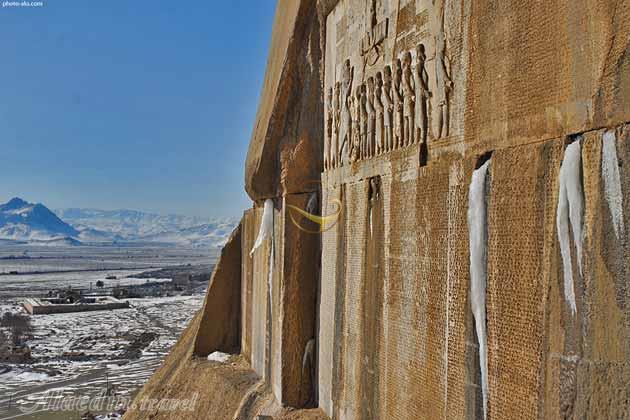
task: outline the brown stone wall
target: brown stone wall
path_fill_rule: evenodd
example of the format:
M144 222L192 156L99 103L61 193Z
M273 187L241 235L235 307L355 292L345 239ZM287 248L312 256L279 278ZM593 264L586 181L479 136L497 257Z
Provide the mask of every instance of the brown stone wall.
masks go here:
M469 48L463 52L467 65L461 70L466 72L466 99L465 128L466 142L478 150L503 147L562 136L605 126L611 126L627 121L630 114L630 105L625 95L630 88L630 68L626 58L629 39L630 11L625 2L612 0L560 0L541 2L499 2L487 0L470 2L470 19L466 22ZM452 29L450 37L457 38L460 32Z
M277 353L278 341L272 332L279 329L279 312L275 306L278 301L278 263L281 250L280 222L278 209L274 209L274 237L266 239L260 247L251 255L251 251L257 238L262 220L263 206L255 206L245 212L242 222L241 261L242 286L240 290L242 306L242 332L241 337L242 353L257 373L271 384L273 379L279 377ZM274 295L270 297L270 262L276 268L271 270L271 280L274 285ZM273 245L273 261L270 260Z
M253 259L249 258L249 251L253 245L257 234L256 227L255 210L249 208L244 214L241 223L241 310L242 314L241 319L242 330L241 337L241 352L246 360L251 360L251 354L253 323L252 317L253 313L252 297L253 295Z
M339 363L334 380L339 381L337 394L338 398L336 410L338 417L360 412L361 402L361 371L365 369L364 360L361 356L362 328L362 321L369 316L364 311L362 301L364 290L363 278L365 274L365 248L367 221L367 186L365 182L346 185L345 198L348 202L345 207L346 215L346 239L344 252L345 256L345 289L343 293L345 297L341 309L344 313L341 327L342 337L335 337L341 341L341 347L338 351Z
M615 231L602 174L602 127L614 128L630 121L630 65L627 58L630 41L630 10L623 1L604 0L530 2L387 0L375 2L375 22L389 21L388 37L368 56L360 48L369 30L369 2L358 0L320 1L326 15L325 92L343 79L346 58L355 71L352 90L421 42L426 46L430 91L439 95L435 79L436 46L442 31L453 83L450 101L450 134L444 138L435 137L436 103L429 112L428 166L420 168L422 149L416 144L327 170L322 174L324 209L330 210L330 197L341 197L345 211L339 225L323 235L320 334L320 406L334 418L481 418L483 414L478 346L470 311L468 229L466 218L471 172L481 156L492 151L488 191L488 261L487 308L489 391L488 418L629 418L628 379L630 324L626 236ZM573 266L577 306L576 316L567 307L557 229L558 175L566 143L582 133L582 178L585 199L583 273ZM624 227L628 225L628 215L627 127L616 128ZM381 179L383 233L367 228L369 179ZM322 127L328 127L328 114L322 114ZM572 240L572 260L578 257Z
M498 151L493 154L490 169L491 184L488 202L488 260L487 307L489 396L488 411L490 418L538 418L538 411L542 396L541 392L543 360L543 350L545 339L545 315L549 283L553 275L551 263L557 234L555 220L558 188L557 177L560 164L562 141L550 141L541 144Z
M582 155L585 202L584 232L584 277L575 276L580 287L576 287L577 315L572 317L563 296L562 284L561 257L556 255L557 280L551 284L549 303L549 339L547 347L545 403L542 416L550 418L568 417L581 418L630 418L630 394L626 385L630 380L630 327L628 305L630 300L626 280L628 267L626 229L622 230L618 239L614 231L611 210L606 198L605 184L602 178L602 136L606 130L599 130L584 134ZM628 220L628 204L627 193L630 187L630 174L624 164L630 160L628 144L628 125L611 130L617 135L616 145L623 198L622 206L624 227Z
M333 211L333 198L342 200L342 212L337 224L323 234L319 337L319 404L334 419L431 418L478 419L482 415L476 335L470 319L468 227L466 217L470 177L477 158L439 162L418 169L411 152L390 163L347 174L348 184L324 175L323 210ZM559 170L565 143L563 138L495 151L491 158L488 192L488 268L487 305L489 388L488 419L629 418L628 394L630 339L628 307L626 226L630 223L628 199L621 198L624 230L615 234L602 169L602 129L582 135L582 175L585 199L584 276L575 270L577 313L572 315L565 300L556 224ZM251 281L242 280L242 302L250 301L251 333L243 320L243 337L251 337L251 364L272 387L277 401L302 400L300 370L303 347L315 324L313 287L308 288L309 255L317 257L317 235L306 234L292 223L287 204L305 207L309 194L287 196L276 211L273 289L273 304L269 305L267 291L270 240L250 258L247 252L242 252L242 273L251 273ZM615 130L622 193L630 187L630 173L624 164L630 161L630 129L623 125ZM239 243L248 251L255 240L263 210L255 208L244 215L240 241L232 240L223 255L230 254L230 244ZM208 331L201 316L194 324L197 344ZM378 177L364 175L381 168L384 174ZM246 296L252 283L251 300Z
M466 215L468 178L473 166L460 162L449 162L440 165L419 169L402 163L395 172L380 177L380 198L370 199L370 177L344 185L344 213L339 226L324 233L320 341L320 405L335 418L408 418L409 412L424 418L464 418L468 406L467 399L467 364L469 349L467 345L467 324L468 259ZM328 196L339 197L338 188L328 190ZM334 184L334 180L325 178L324 186ZM327 381L326 372L331 372L331 385ZM324 324L332 318L332 325ZM370 230L370 208L372 225Z
M269 356L270 382L273 393L277 401L281 401L283 371L281 362L284 350L282 346L282 334L284 318L282 307L283 270L282 265L283 257L285 250L285 245L289 243L283 233L283 203L280 198L275 201L277 207L274 218L274 242L272 279L267 278L272 284L270 307L269 312L271 319L268 328L267 334L270 341L270 358Z
M402 175L384 176L383 188L386 202L386 210L385 214L388 236L387 247L384 251L387 268L383 286L386 303L384 313L383 360L380 361L382 390L379 404L384 415L399 416L407 412L417 412L420 416L425 415L426 411L419 411L421 402L414 397L422 369L426 361L427 330L422 326L426 321L426 285L421 286L419 259L414 257L420 244L424 243L426 238L420 238L416 233L416 205L418 190L413 180ZM406 234L398 234L393 226L406 226ZM405 389L409 392L400 394L399 389ZM401 366L409 366L404 371Z
M271 358L272 328L271 314L272 308L270 300L269 289L270 256L272 251L272 240L268 239L250 256L250 252L256 239L262 218L263 208L259 206L253 210L253 215L250 220L254 226L254 235L248 238L252 242L245 244L245 251L242 258L251 260L245 264L251 264L251 280L247 280L251 285L251 305L249 309L251 313L251 364L254 371L266 380L271 381Z
M622 0L555 0L536 3L492 0L474 1L382 0L377 2L376 21L389 21L388 35L380 47L380 54L365 61L359 49L367 31L366 15L369 3L363 0L320 1L320 7L327 15L325 30L326 35L324 85L325 92L342 80L342 64L349 58L354 69L353 89L409 51L415 54L415 47L421 43L425 46L430 89L434 99L430 101L428 120L429 127L428 152L430 160L452 153L482 153L491 149L510 147L621 124L629 120L630 64L628 49L630 42L630 10ZM450 98L450 128L448 137L439 137L436 133L439 88L436 84L435 62L436 46L441 35L445 40L445 53L453 83ZM320 115L322 128L326 125L326 114Z
M488 274L487 305L489 388L488 415L492 418L554 418L576 414L602 414L608 400L618 407L625 394L591 397L605 382L620 383L627 376L627 290L617 278L625 276L625 241L611 245L602 237L611 235L610 220L595 224L606 205L601 196L600 132L592 130L630 120L630 110L623 94L630 88L626 56L629 13L615 1L551 1L538 4L467 0L444 3L444 33L453 82L450 135L440 139L429 137L429 166L419 167L421 148L416 145L323 173L322 213L334 211L333 198L343 201L338 224L321 235L322 252L318 336L318 379L319 405L334 418L408 418L410 413L421 418L479 418L483 414L477 339L470 312L467 208L470 177L479 156L493 149L488 200ZM287 262L301 262L300 273L318 268L300 259L311 254L292 251L303 241L288 230L289 222L284 204L278 223L282 225L278 272L274 284L271 313L271 382L277 399L286 403L300 400L296 382L300 349L311 329L298 302L306 297L295 293L312 284L306 278L297 283ZM584 132L584 177L586 202L585 273L577 281L579 316L572 320L564 302L556 222L558 178L565 136ZM295 133L295 114L284 112L279 120L257 118L266 134L252 142L260 164L248 165L248 180L255 171L263 179L274 179L271 186L247 188L254 198L305 191L303 181L314 174L310 165L292 173L301 156L320 159L283 146L306 138ZM318 11L326 17L320 41L325 57L326 73L320 76L326 89L340 79L342 62L350 56L358 83L375 74L381 67L357 61L356 48L365 34L364 17L366 2L355 0L318 2ZM377 19L389 18L390 30L380 60L388 63L420 42L426 44L428 61L435 60L434 36L439 25L434 12L442 1L377 1ZM289 91L309 97L315 90L294 88L306 86L300 65L270 72L282 73L275 96L272 114L298 103ZM284 30L293 35L305 9L286 8ZM292 41L312 47L312 25L282 47L288 52ZM317 155L325 134L323 130L313 137L309 135L303 146ZM380 198L371 197L370 179L379 178ZM292 71L301 82L290 85L284 77ZM435 106L428 117L431 130L435 131ZM325 128L323 107L313 113ZM290 53L281 53L292 64L296 57ZM321 24L321 17L313 12L310 19ZM257 153L257 147L268 148L269 154ZM603 307L612 298L618 305ZM288 343L296 343L297 350L289 350ZM252 319L262 319L260 308Z
M413 159L402 154L397 161L344 173L345 184L333 174L324 177L325 197L338 197L343 189L344 213L339 226L323 235L322 297L320 335L320 406L334 419L409 418L473 418L483 417L476 333L470 317L468 227L466 218L469 183L476 158L440 162L419 168L401 163ZM627 266L625 230L616 238L602 178L602 129L582 135L582 169L585 201L584 234L584 276L574 267L577 313L573 317L565 299L556 221L560 169L565 141L559 139L494 151L491 158L488 193L488 251L487 309L489 388L488 419L629 418L628 392L630 335L629 294L625 281ZM370 239L379 235L367 225L369 178L379 167L384 174L381 178L383 231L379 251L372 247ZM630 223L625 192L630 186L630 173L624 165L630 158L630 128L616 128L624 227ZM378 375L368 373L375 367Z
M222 250L211 278L206 296L198 333L195 338L194 351L195 355L206 356L214 351L231 352L239 350L241 343L241 238L242 226L239 224L232 234Z
M468 284L467 246L467 234L465 214L467 193L461 161L436 167L421 169L416 175L405 172L391 175L384 189L387 205L386 215L388 235L384 250L387 268L383 286L386 304L383 317L384 329L388 333L381 338L383 347L388 350L382 352L380 386L382 398L380 416L402 417L412 412L423 418L461 418L465 410L466 351L465 308Z
M322 254L319 302L318 353L318 374L319 405L328 413L332 412L332 395L334 379L333 368L339 355L336 350L339 342L335 339L342 324L340 317L342 311L337 308L338 296L346 292L343 285L344 273L337 271L344 266L343 259L345 255L342 251L342 247L345 242L345 221L346 213L342 206L337 222L328 229L322 233L322 249L326 251ZM337 209L336 199L343 205L345 202L342 187L337 188L331 187L323 183L322 214L333 214Z
M316 310L319 274L320 251L320 236L313 231L319 227L303 218L288 206L292 205L305 210L314 193L305 194L289 194L284 197L279 228L285 245L279 257L281 280L278 285L278 317L280 324L278 337L279 345L277 351L280 382L279 392L276 396L281 403L296 407L302 407L309 401L314 402L314 389L317 385L311 383L310 371L303 369L304 352L308 341L316 336Z
M445 355L443 384L444 390L445 418L473 419L480 418L481 398L477 347L469 302L469 253L467 219L468 188L474 165L472 160L456 161L449 166L447 199L445 203L447 215L447 227L445 232L446 254L446 282L444 294Z
M247 155L245 167L245 189L253 200L283 196L284 193L300 193L317 189L308 183L317 178L322 168L323 145L321 141L323 130L318 116L323 114L323 98L321 80L322 48L320 40L320 23L316 0L280 0L277 5L266 72L255 124Z
M254 370L269 384L277 401L283 404L298 407L315 402L315 385L311 383L310 372L303 370L303 360L307 342L316 335L316 323L320 252L320 236L312 230L319 228L288 207L293 206L304 210L314 193L287 194L280 200L275 200L273 247L272 254L272 239L267 239L251 257L249 253L256 239L262 218L263 207L256 207L246 213L243 223L242 260L243 286L240 297L243 303L243 348L249 350L247 354ZM273 259L271 272L269 267L271 254Z

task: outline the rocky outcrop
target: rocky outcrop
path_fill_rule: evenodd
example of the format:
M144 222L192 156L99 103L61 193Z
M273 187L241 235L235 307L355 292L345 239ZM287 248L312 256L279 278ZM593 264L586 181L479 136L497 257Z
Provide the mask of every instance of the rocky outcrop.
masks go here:
M241 332L241 274L240 270L242 253L241 248L241 226L240 223L233 232L221 251L221 255L212 275L206 296L198 331L194 343L194 354L204 357L215 351L231 353L239 351Z
M630 418L630 289L627 284L630 216L630 137L630 69L627 62L630 17L623 1L559 0L540 2L364 0L286 1L279 2L266 77L246 165L246 190L255 203L241 221L240 262L235 239L223 255L230 265L208 291L230 302L221 318L234 313L236 292L240 297L240 355L257 380L233 391L241 397L236 417L307 415L303 412L287 413L286 407L318 406L313 415L336 419L525 419ZM235 325L232 315L215 324L208 295L201 334L223 330L223 323ZM251 253L265 213L267 235ZM474 173L483 174L470 189ZM171 380L161 369L162 381ZM212 343L204 351L221 347Z
M240 420L253 419L260 415L272 415L274 419L293 420L324 420L328 418L321 410L299 410L283 408L276 400L269 384L262 380L253 368L249 355L238 355L241 339L251 328L244 327L242 334L240 319L243 313L249 312L241 309L241 267L251 257L243 249L251 249L254 240L241 237L250 227L254 227L258 219L245 217L233 233L223 249L212 276L203 309L195 316L163 363L135 398L131 407L125 415L125 420L148 419L186 419ZM234 355L225 363L209 361L205 356L215 351L230 352ZM268 353L263 353L261 365L264 370L270 357ZM295 321L289 321L296 329L303 326ZM263 311L267 310L267 302L254 302L263 306ZM183 407L172 410L174 400ZM292 337L289 345L295 345L296 339ZM245 279L253 280L252 276L244 275ZM251 311L251 299L246 308ZM266 337L264 325L261 333ZM261 346L267 345L264 337ZM287 376L294 370L287 369ZM313 301L308 307L312 311ZM312 331L313 325L306 329Z
M210 418L218 420L231 420L239 405L242 397L257 381L256 375L248 368L248 364L237 356L231 363L226 365L210 362L203 358L194 357L192 351L202 316L201 311L193 319L163 363L136 397L131 408L124 416L124 420L157 419L170 420L174 418L206 420ZM190 405L183 408L170 409L167 403L171 400L182 401ZM162 408L158 405L162 401Z
M252 200L257 201L265 198L278 197L285 193L297 193L316 190L322 166L322 142L323 128L317 116L323 113L322 72L323 57L320 40L320 26L315 1L297 0L280 0L277 6L267 68L254 128L245 165L245 188Z

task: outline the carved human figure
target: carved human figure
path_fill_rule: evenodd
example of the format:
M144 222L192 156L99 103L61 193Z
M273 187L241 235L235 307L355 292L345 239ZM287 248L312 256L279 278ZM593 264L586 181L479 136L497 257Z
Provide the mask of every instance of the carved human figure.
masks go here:
M367 145L368 139L368 122L367 99L367 92L365 83L360 84L360 112L361 142L360 155L362 159L366 158L368 149Z
M369 181L369 193L370 207L374 207L375 202L380 196L380 183L378 178L376 177L372 177Z
M425 67L426 57L424 44L419 44L416 48L416 65L414 71L415 90L416 94L415 113L415 128L416 126L415 142L426 143L428 122L428 108L427 104L431 95L429 88L428 74Z
M445 41L442 35L436 38L436 58L435 62L436 68L436 83L437 87L436 98L438 125L438 130L436 134L436 138L448 137L449 133L449 105L450 95L453 85L450 72L450 64L445 54Z
M338 153L336 159L336 165L340 166L347 157L352 140L352 122L351 109L350 111L352 100L352 88L354 72L354 68L350 64L350 60L349 59L345 61L343 70L341 86L341 97L342 101L341 122Z
M394 99L394 148L396 149L400 147L403 139L403 109L404 105L402 91L401 93L402 70L401 60L397 59L395 63L393 78L393 84L392 88Z
M350 106L352 117L352 140L350 150L350 162L354 162L361 158L361 109L361 85L357 85L355 89L355 94L350 96Z
M334 127L333 140L331 148L331 154L330 158L332 167L332 160L333 156L338 156L339 152L339 146L340 140L339 133L340 129L341 113L341 101L340 103L341 85L339 81L335 83L333 104L334 116Z
M369 20L369 24L370 32L375 27L377 23L376 12L376 0L372 0L370 1Z
M374 101L374 92L375 88L374 81L374 77L369 77L367 83L367 92L366 96L367 108L367 141L366 143L367 149L366 153L367 157L372 157L374 154L375 141L376 127L376 111Z
M384 124L383 126L384 118L384 105L382 99L383 84L382 73L378 72L375 79L374 101L375 115L375 129L374 144L375 142L374 154L377 155L382 153L384 149Z
M324 144L324 168L327 169L329 168L330 156L330 152L333 146L333 120L334 116L333 103L333 88L331 87L328 92L327 103L327 110L326 114L327 118L326 127L326 138Z
M358 131L358 109L357 102L353 93L347 99L347 104L351 118L350 129L347 136L347 145L345 146L347 151L347 157L349 162L353 162L356 160L355 141L355 135Z
M353 134L354 124L353 126L354 118L354 95L350 94L344 101L347 108L350 121L349 125L349 130L344 141L344 148L347 152L348 161L352 161L353 148L354 140ZM340 167L344 163L340 161Z
M388 64L384 69L383 78L383 93L384 117L383 121L384 127L384 151L389 152L393 146L393 122L394 100L392 89L392 73L391 68Z
M402 63L403 64L402 77L403 109L403 140L402 145L406 146L413 143L413 139L415 132L415 126L414 122L415 118L414 112L415 100L415 91L413 74L411 66L412 59L411 54L408 50L403 56Z

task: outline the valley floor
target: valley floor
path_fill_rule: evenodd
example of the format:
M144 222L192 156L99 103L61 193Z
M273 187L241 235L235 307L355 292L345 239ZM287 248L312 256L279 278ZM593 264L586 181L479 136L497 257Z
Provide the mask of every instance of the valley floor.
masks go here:
M79 412L59 411L61 401L95 400L105 395L114 396L108 399L101 398L101 409L94 412L114 411L118 403L129 401L159 366L185 327L203 302L205 286L201 285L192 294L134 299L129 299L131 308L118 310L30 316L34 331L27 343L34 359L30 363L16 364L0 363L0 419L16 418L25 419L80 419ZM29 259L0 259L0 272L19 267L41 272L37 274L0 276L0 314L8 311L24 313L20 305L21 297L28 295L41 295L52 289L72 287L87 287L98 280L105 281L107 286L137 284L159 280L148 275L145 269L112 271L111 267L124 266L128 259L146 269L189 266L193 272L203 266L207 271L215 259L213 254L171 249L152 249L115 250L105 249L101 256L93 249L78 255L75 249L47 251ZM15 255L15 250L0 249L0 256ZM105 280L113 274L117 275L115 280ZM57 272L41 273L54 268ZM79 270L97 269L88 273ZM73 271L64 274L61 270ZM135 275L142 278L126 277Z

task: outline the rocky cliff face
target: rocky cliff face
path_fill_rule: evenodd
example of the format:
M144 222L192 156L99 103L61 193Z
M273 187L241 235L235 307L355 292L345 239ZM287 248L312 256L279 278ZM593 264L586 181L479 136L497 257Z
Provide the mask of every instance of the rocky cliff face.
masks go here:
M322 142L323 128L320 120L314 117L323 113L322 92L322 65L323 57L320 40L321 34L321 19L314 1L279 1L277 8L268 63L254 129L247 156L245 170L245 189L254 201L279 196L286 193L297 193L315 190L322 165Z
M318 411L292 414L337 419L527 419L630 418L630 297L627 282L630 173L624 164L630 157L630 70L627 63L630 15L622 1L487 2L483 1L332 0L279 2L266 79L247 161L246 189L256 204L245 214L214 275L203 313L193 328L197 337L179 345L190 353L176 361L179 365L206 364L194 357L239 346L244 376L258 379L230 391L241 398L238 406L214 408L210 418L253 418L257 414L285 417L282 407L318 407ZM141 395L156 393L155 387L193 374L173 368L174 355ZM267 233L261 247L249 254L262 230ZM207 400L222 398L207 389Z

